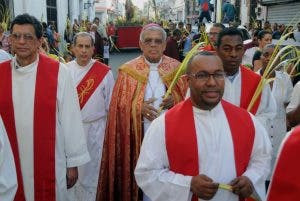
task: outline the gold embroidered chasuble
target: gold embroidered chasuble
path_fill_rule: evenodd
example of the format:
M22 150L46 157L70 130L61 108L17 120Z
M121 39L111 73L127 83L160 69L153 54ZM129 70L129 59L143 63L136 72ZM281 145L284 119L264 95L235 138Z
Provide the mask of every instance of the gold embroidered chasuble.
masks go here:
M141 56L126 63L119 68L119 74L113 90L109 112L108 121L104 142L100 173L99 177L97 197L96 201L135 201L142 200L142 196L138 192L138 188L134 178L134 171L138 158L143 137L143 127L141 110L144 99L146 86L148 81L148 77L150 69L143 56ZM161 64L158 67L158 72L166 87L169 87L180 65L179 61L163 55ZM175 103L182 101L185 96L187 85L181 78L172 90L172 94Z

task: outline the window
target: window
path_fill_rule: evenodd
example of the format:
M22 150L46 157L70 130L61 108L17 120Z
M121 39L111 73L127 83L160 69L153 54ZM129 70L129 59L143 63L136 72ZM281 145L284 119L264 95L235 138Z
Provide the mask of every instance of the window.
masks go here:
M47 0L47 20L48 22L53 21L55 22L55 26L57 27L57 9L56 0Z

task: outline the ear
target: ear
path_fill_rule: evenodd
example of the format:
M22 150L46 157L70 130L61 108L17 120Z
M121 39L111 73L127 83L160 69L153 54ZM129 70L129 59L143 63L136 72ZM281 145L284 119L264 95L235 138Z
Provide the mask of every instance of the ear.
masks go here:
M41 39L37 39L37 43L38 47L41 47L43 41L43 37L39 38Z

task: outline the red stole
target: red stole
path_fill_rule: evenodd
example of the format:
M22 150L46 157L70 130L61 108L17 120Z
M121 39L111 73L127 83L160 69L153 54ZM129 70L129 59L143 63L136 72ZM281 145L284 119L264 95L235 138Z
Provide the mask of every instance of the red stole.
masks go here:
M39 56L39 63L37 68L37 72L35 88L34 111L34 135L33 139L34 149L34 197L35 201L55 201L55 144L56 122L56 103L59 63L41 54ZM14 114L12 95L12 76L11 61L8 61L0 64L0 112L2 116L4 124L8 134L14 157L16 167L18 182L18 189L14 201L25 201L22 173L20 163L19 153Z
M282 149L280 152L274 172L272 177L270 186L267 198L267 201L298 201L300 197L300 176L299 172L300 170L300 162L299 158L300 148L300 125L294 129L290 135L286 140L283 145Z
M88 72L80 82L77 87L77 91L80 105L80 109L82 109L88 100L99 85L102 81L105 76L108 72L109 71L109 67L97 61L95 61L95 62L91 68Z
M192 104L191 100L189 99L178 104L168 111L167 110L165 118L166 132L166 147L171 171L185 175L195 176L199 174L199 168L197 140ZM232 136L234 151L236 171L237 176L241 176L246 169L250 158L254 141L255 129L249 113L227 102L222 100L222 105L228 121ZM193 196L193 201L196 200L196 196ZM182 147L179 150L178 147Z
M243 66L241 66L241 92L240 107L246 109L246 111L248 107L261 79L261 76L253 72L247 68ZM250 111L251 113L255 115L257 111L258 107L260 103L261 98L261 94L260 94L254 104Z

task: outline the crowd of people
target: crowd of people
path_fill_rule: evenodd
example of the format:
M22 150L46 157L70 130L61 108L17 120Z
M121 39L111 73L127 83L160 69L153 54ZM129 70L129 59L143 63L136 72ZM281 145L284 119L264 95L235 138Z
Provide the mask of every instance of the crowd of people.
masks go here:
M57 22L51 21L47 24L46 22L42 22L43 30L42 41L42 45L39 51L53 58L62 62L66 63L74 59L75 55L72 44L74 40L75 35L80 32L87 32L91 34L93 38L94 42L93 58L108 65L109 61L109 54L112 46L114 45L116 32L116 27L112 21L105 26L101 23L99 18L95 17L93 21L85 20L81 20L80 24L76 18L73 23L67 22L63 37L57 32L56 23ZM13 54L9 40L10 33L8 32L5 33L1 24L0 26L0 61L4 61L11 58ZM1 51L5 50L6 52Z
M55 23L43 24L29 14L15 16L11 24L9 37L0 34L4 52L10 56L0 63L0 201L166 201L170 200L186 201L195 200L235 201L248 199L274 201L285 200L298 201L300 189L298 182L300 165L297 159L300 145L300 130L297 126L300 122L300 83L293 86L291 73L281 68L272 70L266 82L264 75L278 50L271 42L275 32L266 28L254 30L252 43L245 47L241 31L235 27L226 27L220 23L214 23L206 33L205 23L200 23L198 33L193 33L191 24L178 23L178 28L170 21L167 28L155 23L150 23L142 27L139 40L141 55L121 65L116 80L105 60L104 44L115 31L113 23L106 29L96 17L93 22L85 22L84 31L75 19L71 32L66 32L64 38L71 41L71 58L64 63L50 57L48 53L53 54L58 50L59 37L54 37ZM198 42L202 43L188 60L184 70L180 63ZM296 68L297 62L291 60L289 68ZM51 44L48 50L42 48L47 43ZM298 31L294 32L295 39L300 29L299 21ZM246 66L250 60L254 67ZM261 85L261 92L255 95Z

